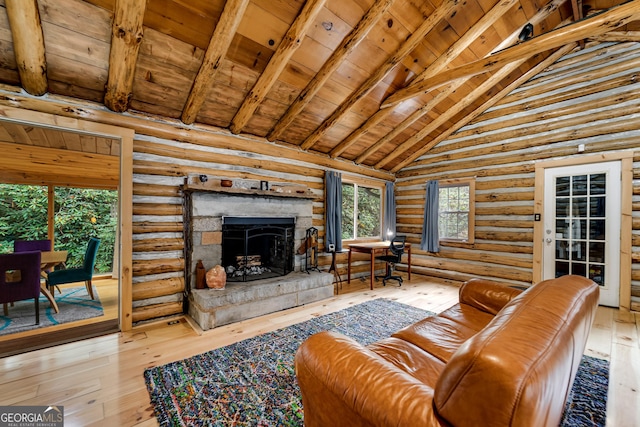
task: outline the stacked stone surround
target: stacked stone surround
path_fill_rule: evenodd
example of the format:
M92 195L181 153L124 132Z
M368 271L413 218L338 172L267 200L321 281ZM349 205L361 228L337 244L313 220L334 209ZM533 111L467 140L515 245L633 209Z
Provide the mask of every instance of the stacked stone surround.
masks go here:
M311 272L302 272L305 256L295 255L294 272L282 277L244 282L228 282L224 290L208 289L195 289L195 266L198 260L202 260L207 270L221 263L222 251L222 224L224 216L269 217L296 217L295 232L295 251L306 237L306 230L312 226L312 200L308 198L285 197L207 192L194 192L191 197L191 253L188 279L190 283L189 304L189 314L198 324L204 330L313 302L333 296L333 276L327 273Z

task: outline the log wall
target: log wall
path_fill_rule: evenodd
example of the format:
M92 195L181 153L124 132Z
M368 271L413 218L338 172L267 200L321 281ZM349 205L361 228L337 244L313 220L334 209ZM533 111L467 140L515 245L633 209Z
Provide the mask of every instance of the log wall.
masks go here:
M533 278L534 180L535 163L547 160L633 150L633 194L622 194L633 200L633 216L632 295L640 297L640 107L638 75L640 71L640 43L609 43L585 48L567 55L540 74L508 95L493 107L398 173L396 185L398 233L407 234L414 247L413 268L416 272L443 279L457 282L480 276L515 284L530 284ZM419 250L426 180L476 177L475 207L475 241L472 245L443 243L438 255ZM579 144L585 144L584 152L578 153Z

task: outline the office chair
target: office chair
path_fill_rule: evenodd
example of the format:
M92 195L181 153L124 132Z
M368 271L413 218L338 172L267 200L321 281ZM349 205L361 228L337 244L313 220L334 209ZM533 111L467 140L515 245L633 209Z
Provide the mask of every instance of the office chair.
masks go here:
M400 287L404 279L398 275L392 275L396 264L400 262L404 251L406 236L397 236L392 239L389 248L389 253L381 256L377 256L376 259L386 262L386 272L385 276L378 276L375 278L382 278L385 286L387 280L397 280Z

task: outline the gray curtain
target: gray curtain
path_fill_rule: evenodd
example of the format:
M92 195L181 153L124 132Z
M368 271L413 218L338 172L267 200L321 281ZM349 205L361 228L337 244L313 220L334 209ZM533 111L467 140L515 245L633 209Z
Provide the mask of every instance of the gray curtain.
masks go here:
M381 236L383 240L391 240L396 234L396 204L394 190L394 182L386 182L385 195L384 214L382 236Z
M334 243L336 252L342 250L341 228L342 216L342 190L341 173L333 171L326 171L325 176L326 219L325 230L325 251L329 252L329 245Z
M439 188L438 181L433 181L427 181L426 189L423 224L421 244L420 249L431 252L439 252L438 216L439 206Z

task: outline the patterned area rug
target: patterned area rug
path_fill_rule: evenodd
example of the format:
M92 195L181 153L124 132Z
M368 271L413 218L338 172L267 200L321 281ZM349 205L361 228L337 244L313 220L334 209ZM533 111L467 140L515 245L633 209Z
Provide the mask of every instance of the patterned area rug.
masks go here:
M332 313L183 360L145 370L144 377L159 424L165 426L303 426L303 412L300 392L294 374L294 355L300 344L310 335L325 330L333 330L351 337L365 345L389 336L397 330L432 314L427 311L386 299L376 299ZM578 377L568 402L563 426L604 426L608 375L608 362L585 357L578 371Z
M95 317L103 316L103 309L95 285L93 289L95 300L91 300L84 285L70 288L61 287L62 295L56 289L55 298L59 308L59 313L55 313L46 297L41 295L39 299L40 325L35 325L34 299L16 302L13 307L9 305L8 310L8 316L0 315L0 335L4 335L49 326ZM2 308L0 303L0 314L4 314Z

